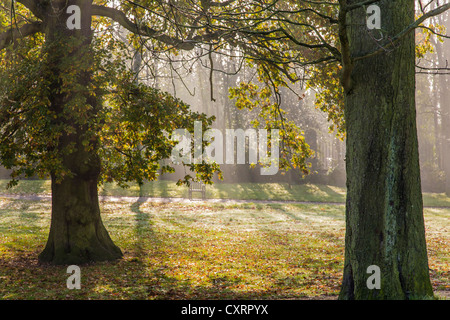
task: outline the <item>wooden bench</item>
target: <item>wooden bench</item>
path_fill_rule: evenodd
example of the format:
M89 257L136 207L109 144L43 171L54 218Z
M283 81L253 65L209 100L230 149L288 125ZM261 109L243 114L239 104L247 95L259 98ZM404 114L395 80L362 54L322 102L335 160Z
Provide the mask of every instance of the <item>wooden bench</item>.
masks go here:
M206 185L202 182L197 181L193 181L190 183L189 190L189 198L191 201L193 197L192 196L193 192L201 192L202 194L202 199L203 201L206 197Z

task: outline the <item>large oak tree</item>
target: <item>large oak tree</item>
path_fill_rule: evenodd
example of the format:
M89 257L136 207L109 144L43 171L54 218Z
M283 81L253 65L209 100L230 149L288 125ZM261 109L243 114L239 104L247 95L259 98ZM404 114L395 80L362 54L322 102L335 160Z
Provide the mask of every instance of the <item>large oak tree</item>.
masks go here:
M202 121L204 131L214 119L190 111L187 105L168 94L136 83L126 60L122 58L126 51L110 37L94 37L92 25L94 15L110 15L110 8L94 6L91 1L78 0L62 1L20 1L30 12L25 12L18 7L15 25L7 26L0 38L0 43L3 50L2 72L0 156L3 166L12 170L13 184L18 176L47 175L51 176L52 206L51 226L47 243L38 261L56 264L78 264L93 261L113 260L122 257L122 252L112 241L101 220L98 195L98 184L103 181L115 181L124 186L132 180L141 183L145 179L154 180L159 173L170 172L174 170L171 166L161 164L161 160L169 158L175 142L169 134L178 127L192 130L194 121ZM200 179L208 182L217 170L217 164L191 164L189 168L198 173ZM121 11L113 10L115 20L133 25ZM79 8L79 27L73 11L67 9L73 5ZM193 177L187 175L186 182Z

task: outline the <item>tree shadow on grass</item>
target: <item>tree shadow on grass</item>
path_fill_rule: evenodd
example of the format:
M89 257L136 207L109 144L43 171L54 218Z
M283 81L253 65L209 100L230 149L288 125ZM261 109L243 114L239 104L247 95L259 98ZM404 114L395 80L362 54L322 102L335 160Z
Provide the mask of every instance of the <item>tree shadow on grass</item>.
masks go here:
M315 185L319 190L322 194L323 193L327 195L324 197L319 196L321 195L316 195L317 201L330 202L340 202L345 203L345 194L341 194L332 189L330 186L326 185Z
M302 283L295 279L286 278L264 288L250 288L243 290L239 287L246 284L240 279L232 279L225 276L220 277L210 276L208 284L200 285L194 285L188 279L184 280L177 279L166 275L161 269L153 270L153 282L149 283L147 290L148 298L160 300L250 300L254 299L261 300L286 299L329 300L338 298L336 295L324 295L310 296L298 292L298 287L304 285L313 284L317 277L306 277ZM331 290L336 291L338 280L331 284ZM329 277L323 279L325 282L330 282Z
M294 213L288 210L286 210L285 206L282 204L271 204L270 206L278 212L279 212L285 215L290 219L297 221L299 221L306 224L310 224L311 223L307 220L294 214Z
M148 299L169 300L240 300L257 299L272 299L280 297L280 293L276 289L260 290L247 290L245 291L232 289L234 286L239 285L240 279L230 279L226 277L209 277L209 283L204 285L193 285L189 279L183 280L168 276L159 268L153 271L153 280L149 285L147 289Z
M157 246L159 242L153 229L153 223L151 222L149 213L141 210L141 206L148 200L144 197L140 191L140 197L132 204L130 208L133 213L135 213L135 222L136 222L134 231L136 235L137 239L136 244L136 250L137 256L141 258L147 256L147 250L146 246L149 241L151 246Z

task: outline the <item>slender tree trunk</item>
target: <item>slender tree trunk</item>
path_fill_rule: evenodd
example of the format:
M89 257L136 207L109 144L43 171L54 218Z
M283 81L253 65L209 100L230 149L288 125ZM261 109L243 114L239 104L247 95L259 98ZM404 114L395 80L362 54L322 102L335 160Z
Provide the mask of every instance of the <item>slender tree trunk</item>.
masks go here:
M439 87L439 100L441 115L441 119L440 134L443 160L443 169L445 173L445 193L450 197L450 161L448 160L450 157L450 90L448 76L444 75L439 75L437 80ZM436 51L438 58L438 67L446 67L449 58L448 53L448 49L449 45L446 43L436 43ZM437 22L444 24L443 18L442 20Z
M39 261L56 264L79 264L94 261L114 260L122 256L120 249L113 243L101 220L98 198L97 184L102 164L97 154L98 141L93 130L93 122L99 107L98 98L86 90L80 88L87 88L92 80L91 67L92 57L89 50L92 38L90 9L91 1L63 1L53 1L48 11L46 34L47 59L52 76L46 80L51 83L50 108L56 115L56 122L66 128L62 133L59 141L58 150L62 156L62 165L71 172L59 180L55 170L52 174L52 218L48 241L45 248L39 257ZM69 30L66 26L67 17L66 7L72 4L78 5L81 9L81 30ZM66 83L68 73L74 76L68 79L74 83ZM79 113L85 113L85 118Z
M441 137L443 160L443 167L445 174L445 192L447 196L450 196L450 85L449 87L450 82L444 76L440 76L439 81L440 79L441 95L440 93L441 115Z
M415 95L415 42L413 32L398 43L394 50L354 62L352 74L352 89L345 94L345 116L347 128L346 157L347 186L346 215L345 264L340 299L413 299L433 296L429 277L423 211L416 126ZM377 3L381 9L381 18L384 37L394 36L414 21L414 0L385 0ZM348 13L347 24L350 52L353 57L362 55L378 48L375 39L370 36L366 25L364 8ZM380 268L380 289L370 289L367 283L372 274L367 269L374 265ZM372 35L378 39L381 34L374 30ZM350 0L349 4L361 2L359 0Z

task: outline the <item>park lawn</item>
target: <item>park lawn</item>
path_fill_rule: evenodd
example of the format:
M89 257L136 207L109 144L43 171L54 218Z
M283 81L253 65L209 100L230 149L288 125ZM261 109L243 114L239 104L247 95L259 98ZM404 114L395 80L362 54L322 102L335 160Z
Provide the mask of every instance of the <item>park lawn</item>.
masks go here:
M283 201L345 203L346 192L345 188L333 186L311 184L289 185L285 183L218 183L206 186L206 195L208 199L264 200ZM99 193L101 196L152 197L175 198L188 198L188 188L185 186L177 186L175 182L166 180L159 181L147 182L141 188L136 184L132 184L127 188L122 188L114 183L107 183L99 187ZM8 180L0 179L0 194L7 194L26 195L30 194L41 195L51 195L51 185L49 180L21 180L18 185L10 189L6 188ZM450 198L442 193L423 193L424 206L435 207L450 207Z
M81 266L81 290L69 290L66 286L67 277L66 266L45 266L37 264L37 256L45 244L50 223L50 202L0 198L0 299L285 299L335 299L339 291L344 258L344 206L321 204L270 204L252 203L238 204L194 202L190 203L165 203L113 201L105 201L101 204L104 223L116 244L123 250L124 258L118 261ZM425 213L430 268L433 286L438 295L442 297L448 295L450 278L449 267L449 208L426 208Z
M282 183L215 183L217 184L207 185L207 198L214 199L266 200L310 201L329 202L345 202L345 190L341 188L332 186L308 184L300 185L292 185L290 188L288 184ZM130 184L128 188L123 188L114 183L106 183L99 187L99 195L104 196L124 196L129 197L138 196L153 197L176 198L188 198L188 187L184 186L177 186L174 181L160 180L159 181L145 182L141 189L136 183ZM23 195L27 194L44 195L51 195L51 184L49 180L20 180L17 186L10 189L5 188L9 180L4 179L0 181L0 194L12 194Z

